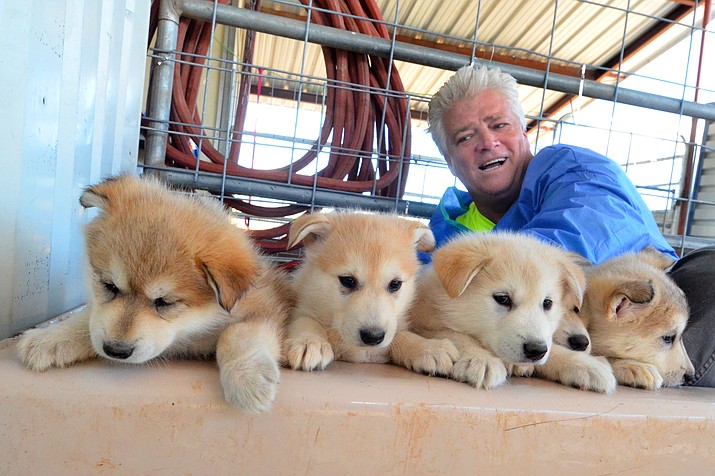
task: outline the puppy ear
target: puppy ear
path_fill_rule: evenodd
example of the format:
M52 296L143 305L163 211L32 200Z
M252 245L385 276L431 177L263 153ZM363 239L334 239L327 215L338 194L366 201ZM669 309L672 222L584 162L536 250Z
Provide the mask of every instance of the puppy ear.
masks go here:
M654 296L654 290L651 282L643 280L621 282L613 291L608 298L607 315L607 319L627 322L636 320L639 316L633 312L632 304L645 304L651 302Z
M321 213L309 213L301 216L292 222L289 232L288 245L288 249L292 248L302 242L308 247L319 241L325 240L332 228L332 224L327 214Z
M568 257L562 265L562 284L564 301L568 309L577 312L581 308L586 287L586 277L582 266L590 264L584 259L574 253L568 253Z
M236 241L221 243L215 243L213 248L207 254L197 257L197 265L202 272L208 284L212 289L220 306L228 313L253 283L259 270L259 259L248 243L243 246L236 246Z
M414 241L417 251L424 252L430 252L434 250L436 245L435 238L431 230L428 226L421 222L413 220L406 220L412 226L413 230Z
M452 299L461 296L471 282L482 269L489 264L491 260L486 253L481 253L474 247L473 243L467 241L448 245L437 250L434 255L432 260L434 269L437 276L447 293Z
M656 249L654 247L648 246L638 253L636 256L643 261L659 269L663 270L667 269L675 263L675 260Z
M80 204L85 208L91 208L96 207L105 211L109 210L115 201L117 195L121 193L127 189L127 184L132 181L137 181L142 180L137 177L129 175L121 175L109 178L85 189L80 197Z

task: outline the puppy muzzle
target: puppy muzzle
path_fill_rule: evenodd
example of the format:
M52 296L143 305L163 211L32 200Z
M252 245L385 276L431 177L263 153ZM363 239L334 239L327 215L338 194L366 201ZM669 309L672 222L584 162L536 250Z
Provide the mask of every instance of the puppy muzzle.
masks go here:
M359 330L360 338L363 344L370 346L377 346L383 342L386 334L384 329L372 327L364 328Z
M522 347L524 355L528 360L535 362L540 360L546 355L548 351L548 347L545 342L541 341L529 341L524 343Z
M118 341L104 341L102 349L106 355L110 358L120 360L126 360L133 354L134 350L134 344Z

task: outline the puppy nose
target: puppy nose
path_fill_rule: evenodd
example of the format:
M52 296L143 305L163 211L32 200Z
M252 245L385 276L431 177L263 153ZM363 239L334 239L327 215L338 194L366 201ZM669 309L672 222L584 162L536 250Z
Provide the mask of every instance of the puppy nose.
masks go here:
M365 329L360 329L360 337L363 343L373 346L379 344L384 341L385 334L384 330L380 329L372 328Z
M694 385L695 384L694 377L695 379L694 373L685 373L684 376L684 384L690 386Z
M537 361L541 359L548 352L548 348L546 344L542 341L530 341L523 344L523 348L524 354L526 358L532 361Z
M579 351L583 351L587 349L589 344L589 339L586 335L579 334L573 335L568 338L568 342L569 346L572 350Z
M132 355L134 348L133 344L129 344L122 342L109 342L105 341L103 344L103 350L109 357L123 360L128 358Z

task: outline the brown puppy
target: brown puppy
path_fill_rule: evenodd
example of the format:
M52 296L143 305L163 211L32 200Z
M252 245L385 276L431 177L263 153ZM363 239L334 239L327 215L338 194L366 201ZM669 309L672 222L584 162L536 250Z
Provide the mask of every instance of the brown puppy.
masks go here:
M290 229L289 246L305 242L305 261L295 275L294 280L297 301L294 315L287 328L286 359L291 368L306 370L323 369L334 359L356 362L393 362L413 370L430 374L447 374L458 352L448 340L428 340L408 331L407 311L413 300L418 261L417 251L431 251L434 247L434 238L429 228L420 222L386 214L353 213L317 213L304 215L295 220Z
M439 248L433 255L433 266L426 269L418 281L418 296L411 312L412 323L416 332L429 338L448 338L454 342L461 355L450 371L450 378L469 383L478 388L493 388L505 382L508 374L530 375L535 365L544 366L550 359L553 351L559 356L544 374L565 384L606 392L615 387L615 381L607 364L595 360L575 365L576 372L571 372L575 354L563 356L569 350L552 346L552 338L565 313L575 305L580 306L585 284L584 275L572 255L527 235L506 233L465 234Z
M619 384L653 390L666 386L679 386L695 372L683 344L682 334L687 322L689 313L685 295L664 271L673 264L673 260L652 248L647 248L637 254L629 253L612 259L591 268L588 272L589 283L580 315L590 335L594 354L608 357Z
M226 212L217 200L174 193L155 180L122 175L90 187L81 195L80 202L85 208L98 207L101 213L85 228L89 304L82 313L51 326L25 331L18 343L19 356L26 365L35 370L44 370L52 366L61 367L98 356L115 361L139 364L159 357L208 356L216 352L225 396L235 406L251 411L264 411L270 408L278 381L282 326L290 307L290 289L285 285L286 277L267 267L243 232L230 223Z

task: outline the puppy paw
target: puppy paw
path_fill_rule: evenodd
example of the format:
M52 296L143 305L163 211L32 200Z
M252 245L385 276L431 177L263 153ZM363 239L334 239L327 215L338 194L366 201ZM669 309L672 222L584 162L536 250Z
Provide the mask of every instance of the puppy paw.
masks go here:
M243 410L254 413L261 413L270 410L275 397L279 380L279 367L277 361L266 351L259 351L245 359L220 362L220 378L225 398L232 405Z
M531 377L534 372L534 364L509 364L505 367L507 367L507 372L509 376L524 377Z
M290 338L286 340L285 347L287 349L285 354L287 363L292 369L308 371L316 370L323 370L328 364L334 360L334 353L332 347L328 342L324 342L303 338Z
M609 394L615 391L617 384L616 378L610 365L605 361L594 358L590 358L571 367L565 368L560 372L558 380L563 384L583 390L587 390L605 394ZM583 357L591 357L586 355Z
M450 376L455 380L462 382L468 383L477 388L489 389L494 388L504 383L507 377L507 369L503 361L495 356L477 355L460 357L453 365Z
M407 369L420 373L430 375L449 376L454 362L459 358L459 352L453 343L447 339L431 339L426 341L422 348L413 356L406 358L403 364Z
M91 348L88 332L75 335L63 332L63 328L51 327L31 329L24 332L20 337L17 344L17 354L24 365L35 371L43 371L51 367L63 367L96 355Z
M624 361L613 364L613 371L619 384L649 390L657 390L661 388L663 384L663 378L658 370L654 365L632 361Z

